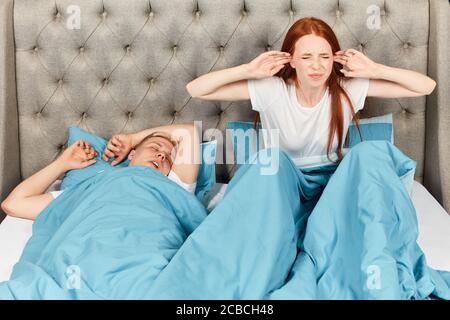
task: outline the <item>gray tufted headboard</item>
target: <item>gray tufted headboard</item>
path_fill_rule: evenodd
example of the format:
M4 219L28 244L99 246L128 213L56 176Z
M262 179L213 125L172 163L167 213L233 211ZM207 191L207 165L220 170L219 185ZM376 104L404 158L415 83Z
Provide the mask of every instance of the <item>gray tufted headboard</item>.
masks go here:
M189 81L207 72L246 63L266 50L280 50L285 33L295 20L306 16L316 16L330 24L337 34L343 49L352 47L362 51L377 62L429 74L439 84L430 97L399 99L368 99L368 106L363 111L362 118L394 112L395 144L417 163L416 178L450 211L450 117L448 36L449 22L449 8L446 0L207 0L1 0L0 5L0 190L2 201L17 183L45 166L57 156L67 139L67 127L76 125L107 138L118 132L132 132L156 125L203 120L203 130L210 128L224 129L229 120L253 120L250 101L240 102L202 101L190 97L185 88ZM227 181L232 174L229 166L218 165L218 180Z

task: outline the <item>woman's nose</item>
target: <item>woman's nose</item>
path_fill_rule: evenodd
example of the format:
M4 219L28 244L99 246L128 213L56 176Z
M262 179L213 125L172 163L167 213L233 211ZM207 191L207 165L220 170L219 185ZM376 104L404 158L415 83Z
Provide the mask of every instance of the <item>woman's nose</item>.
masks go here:
M320 65L318 60L313 60L312 66L314 69L318 69Z

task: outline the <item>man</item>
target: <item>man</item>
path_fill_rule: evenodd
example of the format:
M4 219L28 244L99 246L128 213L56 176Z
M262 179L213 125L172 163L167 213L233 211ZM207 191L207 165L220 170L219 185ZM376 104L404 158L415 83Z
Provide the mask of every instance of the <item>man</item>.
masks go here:
M162 173L189 192L194 192L199 168L199 138L197 130L193 124L179 124L147 129L134 134L121 134L113 136L108 143L102 158L106 161L110 158L115 157L111 164L115 165L124 160L128 154L129 166L147 166ZM86 142L79 140L70 146L55 160L47 166L23 181L15 188L1 204L3 211L9 215L15 217L33 220L62 192L45 192L59 177L69 170L85 168L96 162L97 152Z

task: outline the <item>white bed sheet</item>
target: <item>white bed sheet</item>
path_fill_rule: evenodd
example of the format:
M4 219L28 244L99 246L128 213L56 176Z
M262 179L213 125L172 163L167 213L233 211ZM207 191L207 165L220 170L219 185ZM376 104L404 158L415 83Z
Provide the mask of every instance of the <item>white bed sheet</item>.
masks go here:
M425 187L415 180L411 197L416 210L419 228L419 232L418 243L425 255L428 265L435 269L450 271L450 217L442 207L426 189ZM24 247L31 236L32 230L32 221L10 217L8 215L0 225L0 282L8 280L12 271L14 264L19 260ZM223 197L226 190L227 184L223 184L217 183L205 199L206 206L210 211L218 204ZM48 191L59 190L60 181L58 181L50 187Z

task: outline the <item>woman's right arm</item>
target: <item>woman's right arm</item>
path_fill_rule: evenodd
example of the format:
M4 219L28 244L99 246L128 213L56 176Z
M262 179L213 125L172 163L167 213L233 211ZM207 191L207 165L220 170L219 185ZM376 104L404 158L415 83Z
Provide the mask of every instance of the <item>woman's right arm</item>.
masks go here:
M246 83L251 76L249 68L247 64L243 64L238 66L208 73L201 76L187 84L186 89L192 97L207 100L218 100L229 101L246 100L250 99Z
M250 99L247 84L247 79L259 79L272 76L284 67L284 65L290 61L290 54L278 51L270 51L261 54L249 63L230 68L212 72L203 75L192 81L187 84L186 89L192 97L207 100L216 100L229 101L246 100Z

